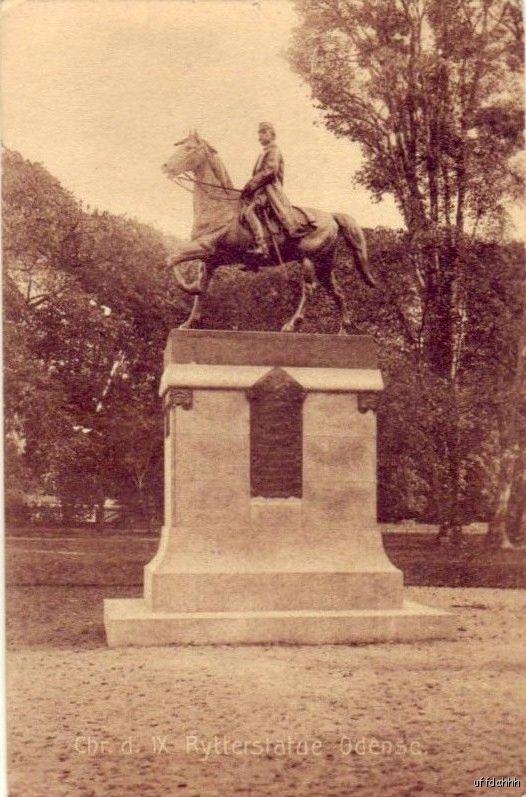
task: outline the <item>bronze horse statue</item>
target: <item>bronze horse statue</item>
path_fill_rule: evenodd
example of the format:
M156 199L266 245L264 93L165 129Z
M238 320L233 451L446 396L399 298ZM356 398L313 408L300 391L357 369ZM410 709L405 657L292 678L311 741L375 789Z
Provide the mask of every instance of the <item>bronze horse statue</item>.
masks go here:
M175 151L162 168L165 175L180 185L182 180L193 185L194 221L191 240L180 245L167 259L167 265L171 267L178 285L186 292L195 296L191 314L179 328L190 328L201 319L201 299L206 294L213 271L219 265L243 264L254 268L254 261L246 252L253 244L252 235L240 221L241 199L216 151L194 131L185 139L175 144ZM366 244L362 230L351 217L343 213L333 213L307 208L307 214L314 222L313 229L301 238L289 238L281 229L273 235L269 232L269 250L276 256L256 265L277 265L282 261L299 261L302 265L302 286L300 299L295 314L282 326L282 331L293 331L303 321L307 299L320 283L336 301L340 312L340 334L345 334L351 326L351 319L343 291L334 274L334 257L337 240L341 234L352 254L354 262L363 280L373 288L376 284L368 268ZM199 260L198 276L189 284L176 268L182 262ZM306 215L300 208L293 209L303 223Z

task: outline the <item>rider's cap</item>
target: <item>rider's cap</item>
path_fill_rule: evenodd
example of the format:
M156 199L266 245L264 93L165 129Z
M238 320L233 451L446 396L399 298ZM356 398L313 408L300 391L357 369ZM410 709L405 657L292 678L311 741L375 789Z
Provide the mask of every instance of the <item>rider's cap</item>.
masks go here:
M263 130L268 130L274 134L275 136L275 129L273 125L271 123L267 122L261 122L258 127L258 132L265 131Z

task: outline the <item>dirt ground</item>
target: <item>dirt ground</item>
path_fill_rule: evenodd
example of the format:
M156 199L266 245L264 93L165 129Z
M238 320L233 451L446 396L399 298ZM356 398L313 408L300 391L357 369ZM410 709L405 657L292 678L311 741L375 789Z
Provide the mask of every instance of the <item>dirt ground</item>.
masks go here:
M127 649L107 649L102 624L102 598L139 595L134 587L11 587L8 597L8 672L10 797L115 797L181 795L188 797L244 796L311 797L408 797L412 795L523 795L526 791L526 776L521 759L525 726L524 685L525 592L517 590L428 588L408 588L409 599L450 609L458 619L454 640L411 644L311 647L218 647ZM475 788L473 781L480 777L520 778L522 788Z

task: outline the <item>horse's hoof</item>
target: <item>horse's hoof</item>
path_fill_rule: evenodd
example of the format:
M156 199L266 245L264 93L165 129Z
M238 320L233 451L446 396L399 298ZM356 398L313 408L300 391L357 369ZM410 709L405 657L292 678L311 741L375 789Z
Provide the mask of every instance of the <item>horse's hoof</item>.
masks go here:
M348 335L353 334L354 326L353 322L349 319L342 319L339 330L338 335Z
M284 332L292 332L302 323L303 319L295 319L297 320L287 322L287 323L282 326L281 331Z

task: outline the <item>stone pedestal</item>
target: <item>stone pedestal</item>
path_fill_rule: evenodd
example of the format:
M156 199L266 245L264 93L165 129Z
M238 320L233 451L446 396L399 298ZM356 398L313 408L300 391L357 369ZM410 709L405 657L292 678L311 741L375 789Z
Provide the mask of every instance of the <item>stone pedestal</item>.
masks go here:
M165 521L158 553L145 568L144 599L105 600L104 619L109 646L228 643L340 643L422 639L449 635L451 620L444 612L403 601L403 574L388 561L376 522L376 431L375 404L383 385L373 342L370 338L208 331L173 331L168 339L161 387L165 416Z

